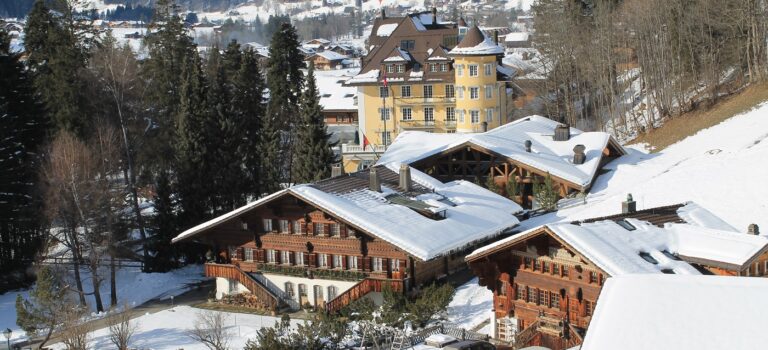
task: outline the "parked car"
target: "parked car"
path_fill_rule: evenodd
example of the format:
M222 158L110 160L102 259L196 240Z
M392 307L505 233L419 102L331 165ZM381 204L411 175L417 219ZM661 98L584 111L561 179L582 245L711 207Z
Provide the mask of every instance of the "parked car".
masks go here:
M495 350L496 348L495 346L485 341L471 340L466 340L468 341L463 341L447 345L447 346L443 347L444 350Z

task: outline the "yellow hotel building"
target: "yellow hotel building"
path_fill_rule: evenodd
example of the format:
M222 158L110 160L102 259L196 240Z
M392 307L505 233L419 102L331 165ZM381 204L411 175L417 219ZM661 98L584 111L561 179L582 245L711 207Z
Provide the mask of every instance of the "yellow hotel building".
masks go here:
M361 72L344 84L358 87L359 145L341 145L345 171L351 172L373 164L399 134L407 129L441 133L462 133L481 132L509 122L512 111L512 90L509 85L513 71L500 65L504 52L497 39L486 36L477 26L467 27L466 23L440 22L435 9L430 12L417 13L403 17L387 18L384 13L375 20L368 42L369 53L363 58ZM364 140L368 141L367 147L363 147Z

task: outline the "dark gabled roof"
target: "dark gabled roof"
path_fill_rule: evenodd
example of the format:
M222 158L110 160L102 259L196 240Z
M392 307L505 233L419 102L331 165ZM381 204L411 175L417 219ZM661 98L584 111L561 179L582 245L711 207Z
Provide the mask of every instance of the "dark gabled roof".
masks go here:
M461 41L457 46L457 48L469 48L474 47L484 42L485 36L479 28L475 25L470 28Z
M358 191L367 188L370 182L370 168L364 170L323 180L311 184L309 185L329 194L341 194ZM390 188L399 188L399 174L384 166L375 166L381 184ZM431 192L433 191L413 181L411 183L411 191L402 193L412 196Z
M662 228L667 223L685 223L685 220L678 215L678 209L684 206L686 204L675 204L666 206L659 207L636 211L631 213L624 213L571 222L574 224L579 225L583 223L589 223L608 220L611 221L618 221L629 218L645 221Z

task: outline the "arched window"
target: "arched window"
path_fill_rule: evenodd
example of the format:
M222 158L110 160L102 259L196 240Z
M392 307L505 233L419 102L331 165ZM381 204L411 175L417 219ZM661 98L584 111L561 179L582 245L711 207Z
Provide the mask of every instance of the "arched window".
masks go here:
M338 292L337 287L333 286L329 286L327 287L328 291L327 293L328 295L328 300L331 300L337 297Z
M307 289L305 284L300 284L298 285L299 289L299 296L307 297Z
M287 295L291 298L294 298L295 293L294 288L294 286L292 282L286 282L285 285L285 291Z

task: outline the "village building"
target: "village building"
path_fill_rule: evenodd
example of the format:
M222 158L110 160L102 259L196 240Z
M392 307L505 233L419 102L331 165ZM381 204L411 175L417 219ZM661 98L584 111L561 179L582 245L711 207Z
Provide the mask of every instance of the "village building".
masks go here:
M412 131L403 132L378 160L378 164L407 164L441 181L461 179L481 184L486 187L490 176L501 192L512 198L504 186L514 177L518 192L514 194L516 202L527 208L534 208L538 206L533 186L546 182L547 176L551 179L554 191L561 198L587 192L605 164L625 154L624 150L610 134L603 132L584 132L543 117L531 116L483 133L461 134L442 134Z
M357 89L353 87L345 86L344 82L348 79L357 74L360 68L349 68L351 69L331 70L324 71L318 70L314 71L315 77L320 98L319 102L322 108L322 113L328 130L331 134L331 142L337 142L340 148L347 144L351 144L358 143L358 120L357 97Z
M510 48L531 48L531 37L530 33L524 32L512 32L505 35L504 40L505 47Z
M629 350L662 349L699 350L741 349L763 349L768 343L768 333L759 331L758 325L765 316L766 305L763 298L768 292L768 280L761 278L731 278L716 276L653 275L631 275L614 277L607 280L599 295L599 302L580 350L611 350L616 349Z
M443 22L434 9L432 11L412 14L401 17L387 17L383 11L381 17L375 19L367 45L368 53L363 57L360 74L349 80L347 84L358 88L358 111L362 146L372 145L369 157L380 155L375 150L377 146L387 146L402 132L408 130L419 130L437 133L458 133L479 132L495 128L508 122L511 111L512 91L509 87L512 71L499 64L505 50L498 44L498 37L487 36L476 26L462 27L460 23Z
M273 311L309 306L334 312L356 299L367 296L380 303L383 288L405 292L465 268L464 255L492 239L508 232L519 223L516 216L522 209L512 201L465 181L439 182L420 172L405 166L396 169L379 166L355 173L343 174L337 166L332 178L314 183L292 186L187 230L174 238L172 242L195 241L211 246L205 270L206 276L217 277L217 298L229 294L245 292L256 306Z
M305 61L314 63L315 69L322 70L341 69L350 67L353 63L349 56L343 55L333 51L325 50L323 51L317 51L305 58Z
M631 199L622 204L623 214L577 222L548 224L512 236L479 249L467 256L466 260L482 285L493 291L492 336L501 342L519 347L538 345L555 350L570 348L581 343L592 318L602 288L607 279L632 274L665 274L688 275L714 274L748 276L765 276L768 269L768 238L752 233L741 233L695 203L688 203L637 211Z

